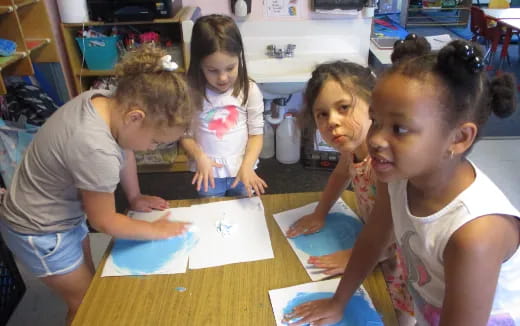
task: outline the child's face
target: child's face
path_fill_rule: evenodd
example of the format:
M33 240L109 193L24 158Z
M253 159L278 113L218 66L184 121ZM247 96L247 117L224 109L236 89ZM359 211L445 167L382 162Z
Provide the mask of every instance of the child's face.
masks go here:
M215 91L221 93L225 92L233 87L238 76L239 58L235 55L231 55L225 52L218 51L204 58L201 63L201 68L209 87Z
M339 83L333 80L329 80L325 82L316 99L313 106L313 114L317 127L325 141L335 149L341 153L354 152L359 146L365 142L366 136L371 123L368 112L368 104L359 96L353 98L350 92L345 91Z
M368 144L374 170L379 180L385 182L431 175L437 170L441 159L445 156L449 143L449 133L446 129L435 88L434 83L415 80L398 74L393 74L382 80L377 84L373 93L372 104L370 115L373 120L368 135Z
M177 141L184 133L184 128L180 127L158 128L154 126L150 126L138 121L132 121L125 124L124 128L121 128L117 140L118 144L123 148L129 150L140 151L155 150L159 144L165 144Z

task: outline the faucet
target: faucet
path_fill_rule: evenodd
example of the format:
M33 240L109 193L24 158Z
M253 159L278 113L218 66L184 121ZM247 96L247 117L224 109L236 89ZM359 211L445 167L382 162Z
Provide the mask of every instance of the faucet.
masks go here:
M279 59L287 57L294 57L294 51L296 47L296 45L292 44L287 44L285 48L286 49L281 48L277 48L275 45L271 44L266 47L266 54L268 57L275 58L279 58Z

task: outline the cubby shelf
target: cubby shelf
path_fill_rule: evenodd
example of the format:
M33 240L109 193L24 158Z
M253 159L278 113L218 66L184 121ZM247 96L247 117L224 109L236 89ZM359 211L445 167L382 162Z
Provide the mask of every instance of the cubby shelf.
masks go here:
M420 7L409 7L410 0L402 0L400 19L400 23L403 27L412 26L466 26L470 16L470 9L472 4L472 0L462 0L456 7L430 7L426 6Z
M0 96L7 93L3 77L10 75L31 75L35 73L32 64L36 62L59 62L54 40L46 8L43 1L35 0L0 0L0 38L10 40L16 43L16 52L12 55L8 57L0 57Z
M66 51L68 56L74 81L73 95L77 95L88 88L92 80L98 77L113 76L116 72L113 70L92 70L87 68L75 38L81 30L90 27L132 26L140 26L144 28L152 27L161 31L181 45L182 56L184 63L178 70L180 72L186 72L189 61L189 44L183 40L184 34L182 30L193 27L193 22L200 14L200 9L196 7L182 7L172 18L162 19L157 19L150 21L110 22L99 22L95 21L82 23L67 23L61 24L61 30L64 38Z

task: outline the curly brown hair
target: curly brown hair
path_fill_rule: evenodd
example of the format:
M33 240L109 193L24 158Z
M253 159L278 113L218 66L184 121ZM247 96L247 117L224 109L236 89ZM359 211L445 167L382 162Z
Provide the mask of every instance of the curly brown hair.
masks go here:
M161 58L167 54L165 50L151 44L146 44L133 51L127 53L116 67L116 74L118 78L118 84L114 97L121 108L126 111L134 107L138 107L146 113L145 124L160 128L177 126L186 128L191 124L193 114L200 106L194 102L193 97L183 74L165 70L162 65Z

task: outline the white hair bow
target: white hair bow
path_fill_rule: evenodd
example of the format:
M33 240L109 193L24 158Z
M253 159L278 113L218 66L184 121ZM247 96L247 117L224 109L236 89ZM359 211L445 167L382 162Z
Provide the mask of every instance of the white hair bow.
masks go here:
M161 62L163 70L168 71L173 71L177 69L178 67L178 65L173 61L172 60L171 55L166 55L161 58Z

